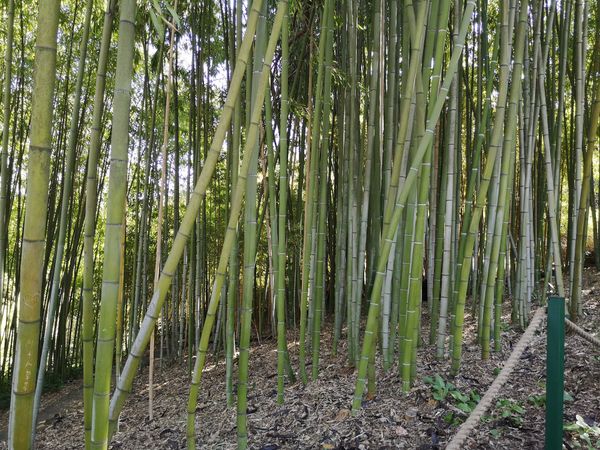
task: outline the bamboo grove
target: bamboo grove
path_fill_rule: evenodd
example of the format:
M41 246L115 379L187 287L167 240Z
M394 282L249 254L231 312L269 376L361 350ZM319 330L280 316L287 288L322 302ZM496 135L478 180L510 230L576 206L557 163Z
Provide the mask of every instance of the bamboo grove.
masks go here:
M501 348L501 330L508 324L522 329L551 288L568 299L568 316L575 321L580 313L583 263L600 266L598 123L600 115L600 2L592 0L378 0L318 1L232 0L228 1L40 0L36 9L19 0L3 2L2 145L0 163L0 400L10 404L9 445L13 448L32 448L42 389L73 377L83 377L85 448L107 448L141 364L149 364L149 415L152 419L153 373L175 363L187 364L190 377L187 425L187 448L196 447L197 404L203 393L202 374L208 360L225 361L227 406L236 409L238 448L248 447L247 400L253 375L248 369L251 348L257 339L272 337L277 343L277 401L284 404L286 384L318 379L324 344L356 370L356 389L348 403L356 413L365 397L377 396L377 376L394 371L407 392L417 378L417 347L426 346L456 374L460 372L466 316L475 319L482 359Z

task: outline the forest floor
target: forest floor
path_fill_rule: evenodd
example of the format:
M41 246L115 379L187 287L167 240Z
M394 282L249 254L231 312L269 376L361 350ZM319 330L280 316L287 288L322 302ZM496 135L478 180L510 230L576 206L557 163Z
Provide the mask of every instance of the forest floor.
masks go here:
M449 375L449 361L437 361L431 346L424 344L418 351L418 373L415 385L408 394L403 394L395 366L386 373L378 366L377 395L366 402L355 418L349 413L357 373L346 365L346 349L342 344L336 357L331 354L331 327L326 325L322 340L319 378L305 386L300 382L286 386L284 406L276 404L276 341L270 340L253 344L250 357L250 379L248 405L249 446L254 449L442 449L456 432L477 398L483 395L496 376L521 334L519 330L507 326L502 331L502 351L491 355L487 361L482 361L476 339L476 322L469 316L465 323L465 341L461 374L451 379ZM544 322L491 409L464 445L467 449L543 449L544 443L546 326ZM133 391L121 415L120 429L113 439L111 449L180 449L186 446L186 408L189 382L186 362L158 369L155 375L154 418L149 421L148 408L147 366L136 379ZM580 415L580 431L567 431L564 440L564 448L595 448L600 437L592 438L592 446L588 447L582 439L586 426L600 423L600 352L578 336L567 333L565 349L565 424L572 424ZM233 449L236 445L235 407L226 408L224 361L209 361L203 377L196 415L197 447L211 449ZM83 449L83 411L80 382L74 382L43 398L37 435L37 449ZM584 274L583 313L578 323L587 331L597 334L600 329L600 273L586 269ZM289 332L292 366L297 367L295 333ZM0 433L5 432L8 413L0 410ZM439 376L436 388L424 378ZM442 401L434 400L434 393L447 394ZM422 322L426 330L428 320L425 314ZM0 441L0 449L6 449L6 443Z

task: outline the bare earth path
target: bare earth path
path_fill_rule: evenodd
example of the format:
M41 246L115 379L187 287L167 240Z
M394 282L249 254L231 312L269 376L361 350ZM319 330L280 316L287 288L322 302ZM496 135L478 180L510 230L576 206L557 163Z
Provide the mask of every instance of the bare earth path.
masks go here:
M79 407L82 408L82 385L80 380L75 380L66 384L58 391L45 394L42 398L42 403L40 408L39 417L38 434L43 433L45 428L61 421L66 411L70 411ZM8 429L8 411L0 411L0 448L5 448L6 444Z

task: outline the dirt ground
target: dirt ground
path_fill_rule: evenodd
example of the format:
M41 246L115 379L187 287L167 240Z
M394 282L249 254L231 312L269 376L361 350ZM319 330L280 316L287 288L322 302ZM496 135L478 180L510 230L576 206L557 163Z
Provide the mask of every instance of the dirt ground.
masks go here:
M466 404L483 395L501 368L522 331L507 326L502 332L502 351L491 355L490 360L482 361L476 339L475 323L469 316L466 321L464 353L460 376L449 378L449 362L436 360L432 348L424 343L418 351L418 372L416 384L408 394L403 394L395 366L385 374L378 361L377 395L365 403L356 417L349 415L356 374L345 362L346 348L342 345L336 357L331 354L330 325L324 329L319 378L305 386L300 382L286 386L284 406L276 404L276 344L273 340L252 345L248 407L249 444L252 449L443 449L468 414L463 412L460 397L470 397ZM544 449L544 397L546 336L544 323L523 355L520 363L501 392L494 407L471 435L464 447L471 449ZM155 378L155 396L154 417L150 422L148 412L147 368L136 378L134 389L121 416L119 430L112 442L111 449L178 449L186 447L186 408L189 382L186 363L176 363L157 371ZM567 334L565 353L565 423L574 423L578 414L587 425L600 422L600 351L576 335ZM197 448L232 449L236 447L235 408L225 407L225 362L210 360L202 380L196 416ZM80 382L72 382L60 392L44 396L37 436L37 449L83 449L83 411ZM600 326L600 274L587 269L584 276L583 314L578 324L596 336ZM423 379L441 375L448 394L439 401L434 399L435 389ZM584 448L577 432L565 432L564 448ZM289 332L292 365L297 368L295 333ZM7 411L0 412L0 430L6 430ZM6 442L0 442L0 449L6 448Z

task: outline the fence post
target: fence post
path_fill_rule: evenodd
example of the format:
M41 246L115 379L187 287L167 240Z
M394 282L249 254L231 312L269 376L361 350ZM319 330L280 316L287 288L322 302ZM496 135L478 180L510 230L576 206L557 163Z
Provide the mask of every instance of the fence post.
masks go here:
M548 302L547 333L547 358L546 403L545 450L562 450L563 426L564 388L564 342L565 330L564 326L565 312L565 299L561 297L550 297Z

